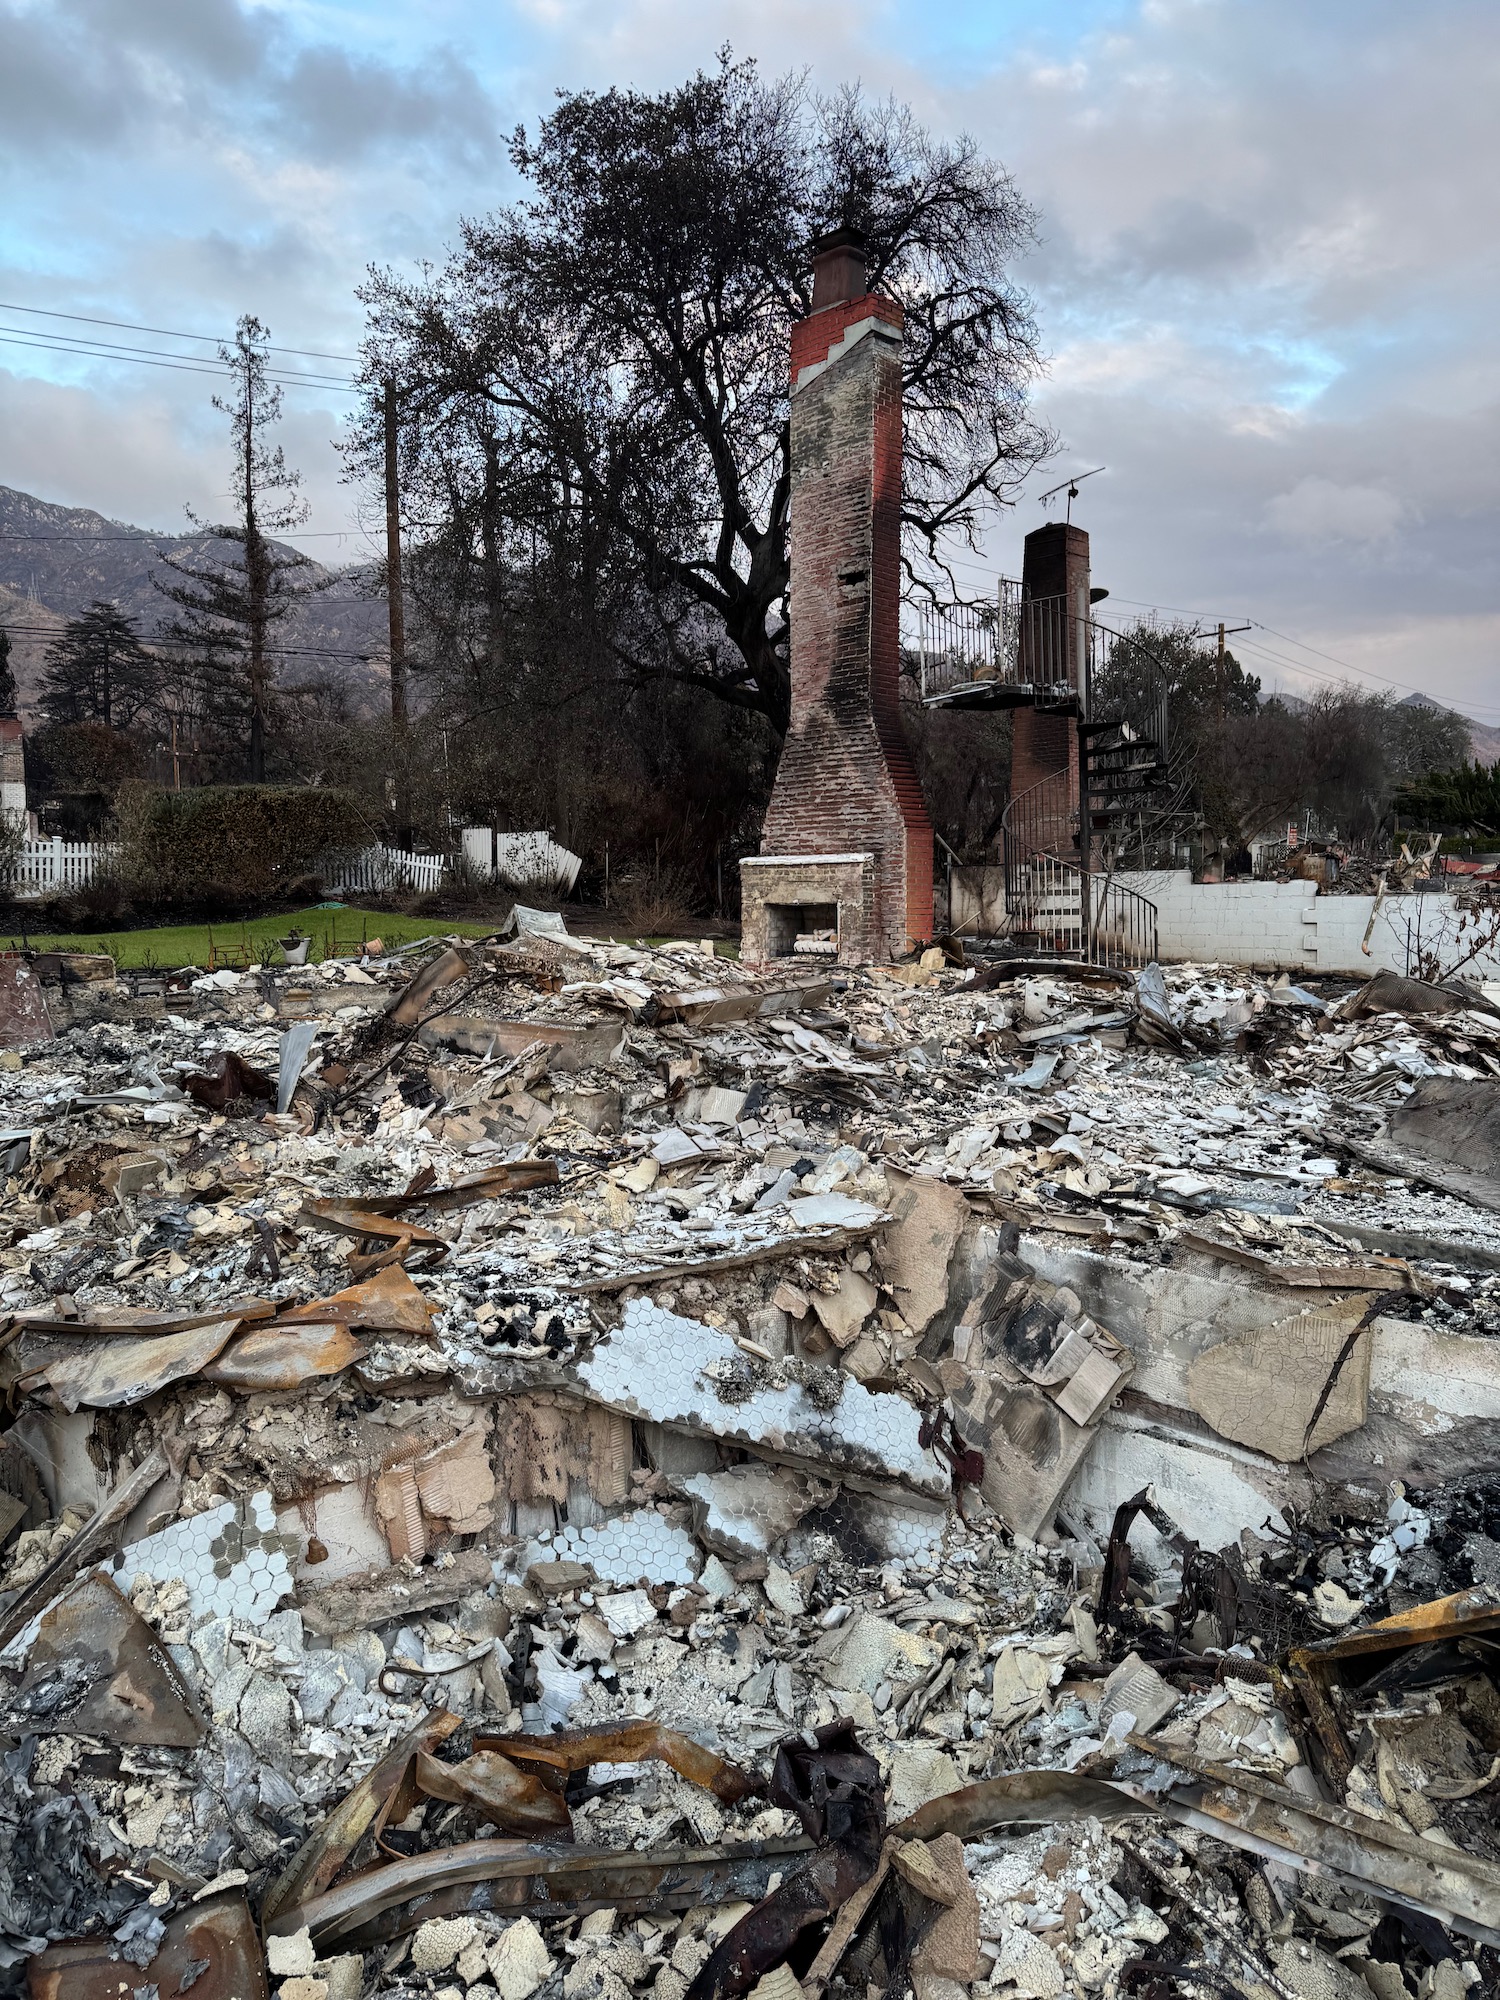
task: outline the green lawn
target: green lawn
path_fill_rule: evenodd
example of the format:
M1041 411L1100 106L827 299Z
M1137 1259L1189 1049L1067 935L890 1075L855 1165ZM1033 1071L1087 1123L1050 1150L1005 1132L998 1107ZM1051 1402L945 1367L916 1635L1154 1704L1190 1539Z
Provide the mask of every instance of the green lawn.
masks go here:
M309 962L352 952L364 941L379 938L388 948L428 936L485 936L496 927L494 922L462 922L451 919L419 919L343 906L332 908L317 907L252 920L113 932L84 932L66 936L26 934L25 942L35 949L109 953L121 967L170 970L186 966L281 964L276 940L295 930L312 937ZM23 945L20 933L7 940L12 949Z

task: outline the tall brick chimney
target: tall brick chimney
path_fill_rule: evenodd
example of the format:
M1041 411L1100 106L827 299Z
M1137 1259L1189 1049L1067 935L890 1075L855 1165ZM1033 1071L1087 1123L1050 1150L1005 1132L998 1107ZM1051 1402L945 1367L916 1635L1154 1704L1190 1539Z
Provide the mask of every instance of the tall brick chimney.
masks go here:
M844 228L814 244L813 312L791 330L790 660L791 716L758 856L742 863L742 953L760 961L812 946L852 963L888 959L932 934L933 834L899 721L900 516L902 475L902 310L898 302L868 291L863 237Z

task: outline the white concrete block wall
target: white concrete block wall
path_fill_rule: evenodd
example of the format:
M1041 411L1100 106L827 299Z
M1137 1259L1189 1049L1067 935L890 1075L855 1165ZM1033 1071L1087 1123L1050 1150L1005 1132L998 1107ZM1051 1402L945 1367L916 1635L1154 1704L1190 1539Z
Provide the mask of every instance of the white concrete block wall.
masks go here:
M1450 894L1388 896L1376 917L1366 953L1363 942L1375 903L1372 896L1319 895L1312 882L1195 884L1188 870L1120 873L1117 881L1157 905L1159 953L1163 960L1241 964L1286 971L1368 975L1384 969L1406 974L1424 948L1435 952L1445 969L1466 954L1474 937L1488 929L1481 919L1478 929ZM1500 979L1500 952L1490 948L1461 967L1466 977Z

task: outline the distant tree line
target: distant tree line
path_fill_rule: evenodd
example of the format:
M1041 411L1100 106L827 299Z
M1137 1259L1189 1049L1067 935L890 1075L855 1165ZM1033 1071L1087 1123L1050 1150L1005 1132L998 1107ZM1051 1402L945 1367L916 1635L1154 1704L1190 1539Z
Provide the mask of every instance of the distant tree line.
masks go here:
M1500 761L1488 767L1477 761L1460 761L1450 768L1430 769L1398 790L1394 804L1403 824L1455 836L1477 836L1492 840L1500 835Z
M1486 809L1500 831L1500 804L1478 766L1465 776L1470 729L1462 715L1348 685L1331 685L1306 698L1264 693L1260 680L1227 648L1221 661L1210 639L1189 623L1145 620L1125 628L1095 673L1091 691L1094 716L1128 723L1142 738L1154 734L1159 695L1166 694L1168 771L1153 796L1114 832L1106 859L1123 866L1159 863L1180 845L1229 862L1257 835L1309 812L1357 848L1383 849L1398 811L1407 822L1482 826ZM1010 719L1007 714L944 713L921 708L914 660L903 682L903 719L937 831L962 861L976 863L998 860L1007 791Z
M1145 622L1128 628L1093 690L1100 712L1143 721L1150 691L1164 684L1167 700L1171 781L1155 808L1145 811L1135 831L1139 844L1170 837L1190 839L1207 852L1231 858L1259 833L1309 810L1356 847L1379 847L1389 834L1395 797L1422 774L1456 766L1469 750L1469 730L1464 718L1447 709L1402 703L1390 694L1334 683L1306 697L1263 694L1261 682L1227 648L1222 661L1201 632L1188 624Z

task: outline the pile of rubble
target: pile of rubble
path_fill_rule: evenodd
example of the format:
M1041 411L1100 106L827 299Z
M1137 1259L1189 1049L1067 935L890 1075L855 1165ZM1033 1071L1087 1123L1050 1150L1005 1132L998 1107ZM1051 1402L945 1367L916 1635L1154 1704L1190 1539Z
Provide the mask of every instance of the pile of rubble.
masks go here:
M0 1330L0 1990L55 1995L516 2000L794 2000L915 1990L919 2000L1218 1992L1256 2000L1453 2000L1500 1977L1500 1488L1491 1440L1500 1410L1500 1015L1483 989L1380 978L1341 994L1194 966L1114 976L1056 964L735 967L698 949L583 942L525 913L513 940L290 968L117 979L106 962L13 959L0 1092L7 1181Z

